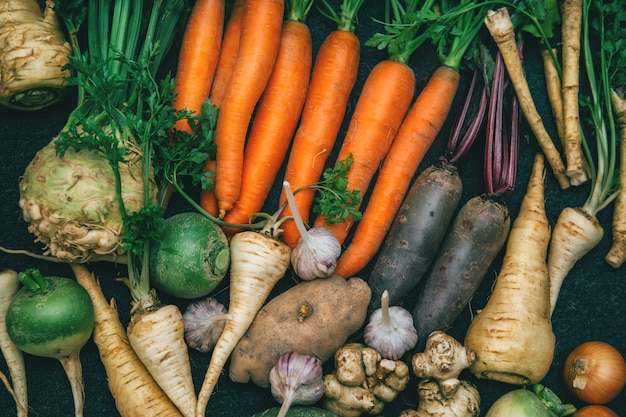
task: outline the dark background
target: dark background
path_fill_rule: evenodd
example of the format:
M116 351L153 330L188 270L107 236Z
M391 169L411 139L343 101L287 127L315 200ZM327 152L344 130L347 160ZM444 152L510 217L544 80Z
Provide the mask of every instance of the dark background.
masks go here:
M557 344L553 364L543 383L553 389L565 401L582 407L567 391L562 378L563 363L568 353L579 344L591 340L600 340L611 344L626 354L626 339L624 325L626 282L623 269L613 269L603 259L611 244L611 228L612 205L597 215L606 232L603 241L577 264L563 285L559 302L552 318ZM64 101L50 108L33 112L22 112L0 108L0 176L4 183L0 190L1 212L0 245L41 253L41 246L33 242L18 206L18 179L37 151L51 140L63 126L69 113L75 105L75 97L71 92ZM73 414L74 407L68 381L58 361L26 355L30 416L65 417ZM250 384L233 384L225 374L221 379L208 405L207 414L213 416L249 416L257 412L277 405L269 391ZM86 416L114 416L118 414L108 389L105 374L95 345L90 340L81 352L84 376L86 402L84 411ZM356 32L363 42L359 76L349 104L348 115L340 133L340 139L344 135L348 120L364 81L372 67L387 56L386 52L364 46L364 41L382 28L372 18L384 18L382 1L367 0L360 13ZM554 125L546 99L539 44L527 39L525 49L525 60L527 76L539 110L549 131L554 133ZM126 276L125 267L101 263L90 265L100 279L106 298L115 298L123 324L129 321L130 298L127 288L114 278ZM539 147L523 121L516 188L508 203L513 219L517 214L520 201L524 194L532 161ZM546 182L546 208L549 221L553 225L562 207L581 205L588 194L588 185L562 190L549 172ZM462 342L472 313L484 306L500 266L502 253L490 268L477 292L449 333ZM464 185L463 201L483 192L483 149L480 140L465 161L459 165ZM47 275L73 276L68 266L35 260L24 256L0 254L0 268L10 268L20 271L30 267L38 267ZM475 383L482 397L481 416L485 414L492 403L502 394L517 387L502 383L475 379L467 370L460 377ZM414 54L410 63L418 80L417 93L439 62L432 46L426 45ZM396 416L404 409L417 407L417 379L412 379L405 391L383 411L385 416ZM311 27L315 52L329 31L335 30L335 25L314 8L306 21ZM443 152L453 113L420 167L419 172L435 161ZM200 388L210 356L191 350L190 354L196 390ZM15 416L15 406L8 393L0 387L0 415ZM167 215L192 209L176 195L172 201ZM626 417L626 393L622 394L609 405L619 414ZM458 108L466 92L470 74L463 71L461 85L453 110ZM228 297L228 282L226 278L213 295L226 304ZM289 275L279 283L270 297L294 284ZM175 46L164 66L169 70L175 71L177 54ZM274 188L266 207L269 212L274 212L278 187ZM163 301L176 303L183 311L188 302L162 297ZM0 360L0 370L7 374L6 364ZM367 280L369 267L360 275ZM332 367L330 363L325 366L329 373Z

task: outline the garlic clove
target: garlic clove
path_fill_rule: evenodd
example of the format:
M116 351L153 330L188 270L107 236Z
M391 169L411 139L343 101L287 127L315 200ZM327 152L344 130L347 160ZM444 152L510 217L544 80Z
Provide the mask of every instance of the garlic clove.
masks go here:
M302 280L310 280L318 278L325 278L332 275L337 265L337 260L341 253L341 246L339 242L330 230L322 227L312 227L300 238L297 245L293 250L291 256L291 262L295 272Z
M389 307L389 292L385 290L381 298L381 307L372 312L367 325L364 330L363 338L365 343L379 352L382 357L395 360L399 359L403 356L405 352L415 347L418 339L418 335L413 323L413 318L410 312L402 307L398 306Z
M285 415L290 406L294 404L310 405L320 400L325 391L325 386L322 379L323 373L321 361L316 357L300 354L296 352L286 352L280 356L277 364L271 370L269 376L272 394L277 401L282 404L280 415Z
M206 298L190 303L183 315L184 329L184 337L188 346L194 349L204 353L210 352L214 347L224 328L226 320L232 320L232 315L228 314L226 308L214 298L206 297Z

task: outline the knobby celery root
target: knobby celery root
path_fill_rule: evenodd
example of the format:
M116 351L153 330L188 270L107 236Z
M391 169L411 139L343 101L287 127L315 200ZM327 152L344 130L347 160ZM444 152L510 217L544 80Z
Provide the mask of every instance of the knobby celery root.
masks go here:
M511 81L526 119L542 150L561 188L566 190L570 185L570 180L566 174L566 170L560 155L544 125L535 105L521 62L515 37L514 28L507 8L503 7L499 9L488 11L484 22L502 55Z
M566 159L566 173L570 180L570 185L579 185L586 182L588 178L585 169L581 146L582 139L579 122L579 65L581 45L582 0L565 0L560 2L563 19L561 27L563 41L562 46L562 54L563 64L561 90L563 105L563 117L564 151Z
M549 280L546 256L550 233L550 227L545 213L544 192L544 158L542 154L536 154L526 193L510 233L503 262L492 293L486 305L471 322L465 337L464 346L476 351L477 359L469 368L476 377L500 381L513 384L531 384L541 381L548 371L553 359L555 340L550 319Z
M17 110L37 110L51 105L59 101L64 97L68 85L65 78L70 75L70 71L62 67L68 63L68 57L71 52L70 44L64 39L54 8L54 1L47 0L43 13L37 1L33 0L0 0L0 104Z
M612 267L616 268L620 267L626 258L626 220L624 216L626 212L626 100L621 91L611 90L611 99L620 136L620 176L619 180L620 186L620 191L616 197L612 224L613 242L611 247L605 259Z
M163 392L139 359L130 345L125 331L121 323L114 303L109 304L106 300L100 286L91 272L82 264L70 263L78 283L86 289L90 296L94 305L95 319L93 338L98 350L107 375L108 385L121 417L142 417L148 415L158 417L170 416L175 417L183 416Z

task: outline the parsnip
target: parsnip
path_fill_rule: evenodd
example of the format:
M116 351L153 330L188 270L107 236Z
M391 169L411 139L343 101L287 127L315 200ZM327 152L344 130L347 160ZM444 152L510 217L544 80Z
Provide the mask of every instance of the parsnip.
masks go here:
M470 371L479 378L491 379L514 384L531 384L541 381L548 371L553 359L555 340L550 319L549 288L549 279L546 255L550 232L544 204L544 156L538 153L535 158L526 193L510 233L503 262L492 293L486 305L471 322L466 334L464 345L476 352L477 359L470 367Z

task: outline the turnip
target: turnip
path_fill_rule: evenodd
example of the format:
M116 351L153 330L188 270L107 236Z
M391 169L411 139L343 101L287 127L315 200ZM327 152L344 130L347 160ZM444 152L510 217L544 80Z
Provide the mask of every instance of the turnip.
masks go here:
M214 222L197 212L189 212L175 215L166 219L159 235L151 249L151 260L150 264L151 280L155 288L160 291L179 298L188 299L202 297L208 294L219 284L226 274L230 263L230 251L228 241L222 229Z
M577 410L572 404L563 404L554 392L548 388L540 384L535 384L532 390L524 388L515 389L504 394L495 401L487 412L486 417L559 417L573 414Z
M24 285L15 295L6 313L6 325L9 336L18 348L31 355L59 359L69 379L73 395L76 416L83 416L84 392L82 376L82 368L79 355L82 348L91 336L94 326L94 311L92 302L86 290L73 280L61 277L43 277L39 270L31 269L19 274L19 280Z
M39 2L33 0L0 0L0 104L19 110L37 110L51 105L63 99L69 84L66 79L71 73L65 66L68 62L68 56L71 51L70 45L65 39L55 12L55 2L51 0L46 1L43 14Z

